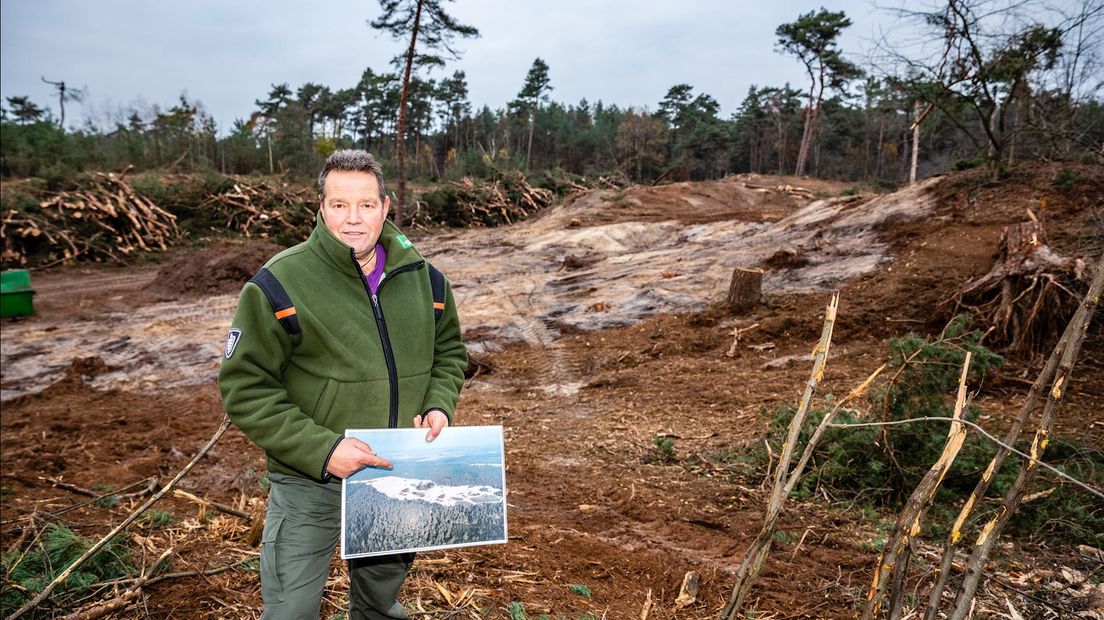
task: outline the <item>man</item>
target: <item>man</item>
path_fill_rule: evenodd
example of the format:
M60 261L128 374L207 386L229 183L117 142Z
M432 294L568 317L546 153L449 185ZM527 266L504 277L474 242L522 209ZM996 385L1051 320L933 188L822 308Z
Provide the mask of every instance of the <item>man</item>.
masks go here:
M427 429L426 441L432 441L451 422L467 361L450 287L387 218L389 207L380 166L367 151L336 151L324 164L318 180L321 203L311 238L274 256L242 290L219 375L224 407L236 425L266 452L271 487L261 550L261 578L265 620L317 618L330 562L340 531L340 480L365 467L391 468L391 463L361 440L343 437L347 428L417 427ZM407 618L395 598L413 560L413 553L349 560L349 619Z

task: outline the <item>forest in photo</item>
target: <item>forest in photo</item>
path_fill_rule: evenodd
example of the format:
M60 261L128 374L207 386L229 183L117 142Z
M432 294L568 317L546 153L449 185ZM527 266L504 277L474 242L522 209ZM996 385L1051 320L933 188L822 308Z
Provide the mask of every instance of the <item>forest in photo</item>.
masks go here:
M500 491L499 499L481 502L467 501L450 504L440 503L429 498L396 499L377 490L369 484L351 484L346 503L345 555L351 557L361 555L427 548L437 548L470 544L484 544L505 541L506 523ZM430 484L416 482L411 485L415 490L420 486L430 493L434 491Z

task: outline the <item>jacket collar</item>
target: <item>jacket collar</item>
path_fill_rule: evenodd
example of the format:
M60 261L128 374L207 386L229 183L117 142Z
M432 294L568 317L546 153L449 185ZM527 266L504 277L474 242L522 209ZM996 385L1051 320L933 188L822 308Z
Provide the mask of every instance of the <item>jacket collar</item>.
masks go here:
M316 226L307 242L308 246L331 267L340 272L351 277L360 277L352 252L352 248L340 240L326 227L321 210L316 213ZM410 264L424 261L424 259L407 238L390 220L385 220L378 242L382 244L386 252L385 273Z

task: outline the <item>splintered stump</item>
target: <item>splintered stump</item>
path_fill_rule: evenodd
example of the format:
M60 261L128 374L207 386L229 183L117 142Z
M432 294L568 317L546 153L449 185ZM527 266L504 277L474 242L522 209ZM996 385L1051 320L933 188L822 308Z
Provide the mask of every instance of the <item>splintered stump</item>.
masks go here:
M1084 259L1062 256L1048 244L1043 224L1033 213L1029 212L1030 221L1006 227L1000 243L998 257L989 272L965 284L953 298L956 313L961 309L969 310L994 331L989 340L993 345L1021 353L1040 354L1048 343L1050 334L1057 334L1072 315L1077 303L1076 291L1088 277Z
M731 279L726 299L726 304L731 310L738 311L746 310L757 306L761 299L761 284L763 271L756 269L746 269L738 267L734 269Z

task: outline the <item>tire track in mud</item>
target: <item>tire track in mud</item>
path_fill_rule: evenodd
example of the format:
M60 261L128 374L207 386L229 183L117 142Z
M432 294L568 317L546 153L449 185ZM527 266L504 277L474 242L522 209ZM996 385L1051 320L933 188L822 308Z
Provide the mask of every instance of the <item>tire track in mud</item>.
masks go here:
M566 397L570 403L576 400L578 391L584 383L578 379L578 366L567 353L564 346L557 341L559 332L554 318L537 316L539 306L533 300L537 293L537 286L535 285L528 290L515 293L508 293L500 286L492 287L497 295L508 302L514 309L513 325L526 342L533 346L539 346L545 354L538 358L535 369L538 375L548 379L543 385L535 386L552 395Z
M153 281L156 277L157 273L156 269L146 268L135 273L111 274L98 274L81 276L79 280L70 279L59 279L48 277L39 280L33 287L37 294L51 294L61 290L68 296L90 293L101 293L120 289L128 291L140 290Z

